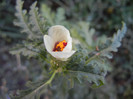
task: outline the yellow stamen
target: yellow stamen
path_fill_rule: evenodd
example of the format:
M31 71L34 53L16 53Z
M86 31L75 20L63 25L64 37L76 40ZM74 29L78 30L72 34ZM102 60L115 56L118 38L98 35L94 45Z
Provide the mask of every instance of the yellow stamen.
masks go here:
M58 42L56 43L54 49L52 50L56 52L59 51L63 51L63 50L67 44L68 43L64 40L60 42Z

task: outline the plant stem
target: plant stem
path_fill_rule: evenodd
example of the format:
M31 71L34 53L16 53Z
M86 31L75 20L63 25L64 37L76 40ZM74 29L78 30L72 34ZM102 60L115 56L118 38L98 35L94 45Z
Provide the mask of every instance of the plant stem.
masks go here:
M54 72L48 81L35 90L35 91L39 91L38 90L46 85L50 84L55 76L55 75L57 72L58 71L54 71Z
M56 71L55 70L51 77L51 78L45 83L50 84L55 76L55 74L58 72Z
M30 96L32 94L34 94L39 90L45 86L51 83L55 76L57 72L58 71L54 71L52 75L48 81L36 89L32 92L31 92ZM26 96L23 98L26 99L24 98L28 96Z
M94 57L89 58L86 62L87 65L91 60L92 60L98 56L96 55L92 56Z

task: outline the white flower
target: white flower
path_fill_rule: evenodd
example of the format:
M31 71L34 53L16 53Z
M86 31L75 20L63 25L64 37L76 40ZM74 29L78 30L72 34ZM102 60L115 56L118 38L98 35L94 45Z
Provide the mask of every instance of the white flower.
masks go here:
M68 28L67 30L64 26L58 25L54 25L56 26L52 26L48 31L48 35L44 35L44 43L47 51L54 57L60 60L64 61L68 60L66 59L70 57L76 52L72 50L72 39L70 35Z

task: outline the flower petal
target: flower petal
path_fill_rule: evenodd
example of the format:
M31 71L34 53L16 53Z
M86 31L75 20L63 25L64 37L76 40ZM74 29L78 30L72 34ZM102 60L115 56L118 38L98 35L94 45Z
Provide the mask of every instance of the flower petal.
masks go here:
M72 38L70 37L65 48L64 48L62 52L70 52L72 49Z
M73 55L76 51L72 51L68 52L51 52L50 54L54 57L60 60L64 60L63 59L65 60Z
M70 39L70 34L68 28L67 30L64 26L58 25L54 26L52 26L48 31L49 36L51 36L51 37L54 41L55 42L66 40L68 43L69 37Z
M47 51L50 53L53 51L54 45L53 39L49 36L48 35L44 35L44 43Z

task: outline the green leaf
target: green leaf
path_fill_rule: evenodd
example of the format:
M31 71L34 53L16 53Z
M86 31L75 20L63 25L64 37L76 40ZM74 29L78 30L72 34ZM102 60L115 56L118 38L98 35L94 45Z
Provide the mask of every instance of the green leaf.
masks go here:
M23 4L24 2L20 0L17 0L16 5L16 11L15 15L18 19L19 20L15 20L14 23L15 25L21 27L22 29L21 33L22 32L29 34L29 36L28 34L29 38L33 37L33 32L32 32L30 27L29 24L26 23L28 22L26 14L28 12L26 10L22 10Z
M53 24L54 26L53 18L54 20L55 15L47 5L43 4L41 6L41 10L42 16L46 19L48 24L52 26Z
M39 97L37 99L40 99L40 97L42 93L40 92L44 92L41 90L45 90L47 85L50 85L55 76L57 72L55 71L54 71L50 78L50 79L45 82L44 83L45 80L44 79L35 83L29 82L27 84L28 89L27 90L23 90L19 91L17 96L15 96L11 95L12 98L15 99L36 99L36 97Z
M28 58L35 56L39 55L38 54L38 51L35 49L26 48L25 46L17 45L17 46L13 48L10 52L10 53L14 55L19 54L21 54L25 56L28 56Z
M113 57L112 53L110 52L117 52L118 50L118 48L119 46L120 48L122 39L126 33L127 29L126 25L124 22L123 25L122 29L117 31L117 34L114 34L113 38L111 42L112 42L107 48L102 51L101 52L101 56L104 56L110 59Z
M39 33L41 37L42 34L44 34L45 30L44 31L45 27L45 23L44 18L41 18L40 14L38 12L38 8L36 7L37 1L35 2L31 5L29 15L30 15L29 19L30 23L32 26L32 31L36 33L36 37ZM39 38L40 38L40 37L39 36Z
M122 29L117 31L117 34L114 34L113 39L113 41L110 47L110 51L118 52L116 51L118 51L118 47L122 46L121 45L122 38L125 36L127 29L126 24L124 22L123 25Z
M72 58L67 65L67 69L70 71L74 71L76 73L75 75L80 83L84 82L84 78L86 77L86 80L90 81L90 83L93 82L97 85L94 87L98 86L103 85L104 82L104 80L103 80L106 74L109 69L106 63L108 62L103 60L105 60L104 58L105 56L109 58L112 58L112 53L110 52L114 51L115 52L121 44L121 41L124 36L126 32L126 26L124 22L123 24L123 28L120 30L118 30L117 34L114 36L112 40L110 39L108 39L106 43L101 45L99 49L100 50L95 50L90 53L87 52L89 51L85 51L82 49L75 54ZM103 83L101 84L102 83L98 81L102 81ZM89 76L90 75L92 76Z
M99 83L99 85L94 84L90 87L93 88L98 88L102 86L103 85L105 84L100 80Z
M81 36L85 39L86 43L90 46L92 46L93 42L93 36L95 31L93 30L95 29L90 29L89 26L90 28L89 23L85 22L81 22L83 21L79 22L79 27L81 28L79 28L81 32L80 33Z
M100 82L98 81L102 81L103 84L105 81L104 82L104 77L100 75L90 73L81 71L76 71L68 70L68 73L72 74L71 75L71 77L76 77L79 82L82 83L86 81L88 81L90 83L94 83L98 86L102 83Z
M14 99L36 99L35 96L36 98L38 94L40 97L41 94L37 91L39 91L43 89L45 88L43 86L42 88L38 90L37 88L38 88L43 85L44 85L44 80L41 81L39 81L35 83L29 82L27 84L28 89L24 90L21 90L16 93L18 93L17 96L12 95L10 96Z
M63 8L59 8L58 7L57 12L55 15L55 19L54 17L55 23L56 24L62 24L63 25L65 21L65 12Z

